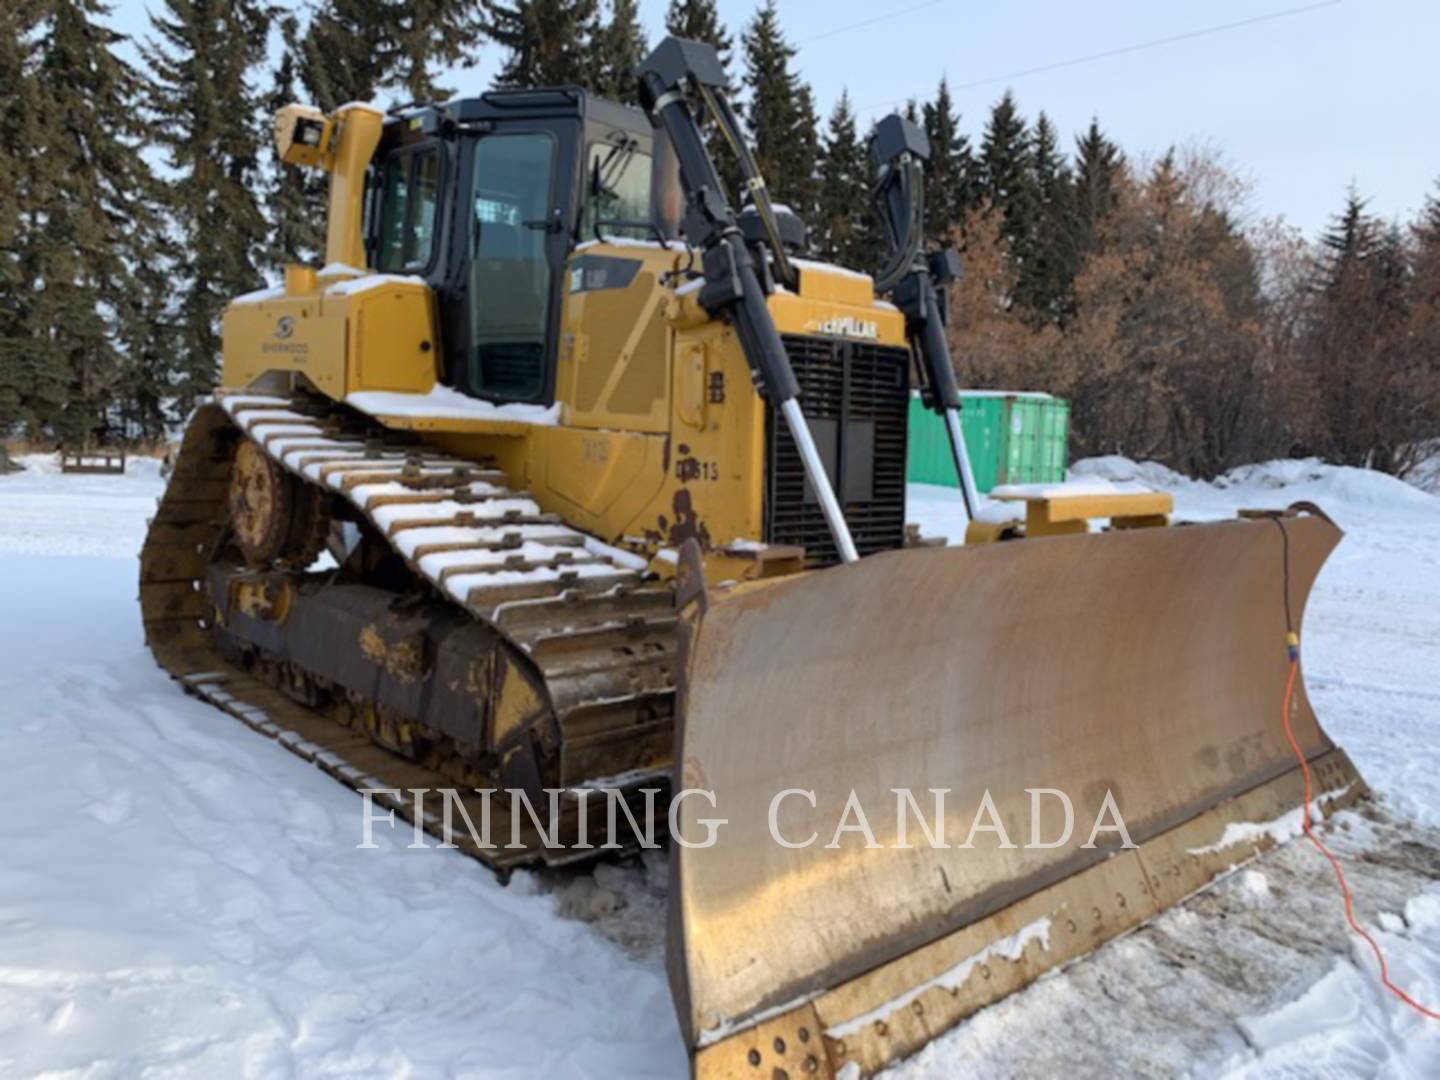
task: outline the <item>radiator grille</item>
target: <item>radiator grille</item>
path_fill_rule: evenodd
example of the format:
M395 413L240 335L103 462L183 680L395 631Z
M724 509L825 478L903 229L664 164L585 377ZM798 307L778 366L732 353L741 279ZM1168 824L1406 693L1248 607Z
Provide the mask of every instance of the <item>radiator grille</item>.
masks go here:
M788 335L783 339L802 392L799 399L842 505L860 555L902 547L904 536L909 357L907 349L831 338ZM808 566L830 566L840 560L821 509L807 485L799 453L778 410L771 408L767 422L766 541L805 547Z

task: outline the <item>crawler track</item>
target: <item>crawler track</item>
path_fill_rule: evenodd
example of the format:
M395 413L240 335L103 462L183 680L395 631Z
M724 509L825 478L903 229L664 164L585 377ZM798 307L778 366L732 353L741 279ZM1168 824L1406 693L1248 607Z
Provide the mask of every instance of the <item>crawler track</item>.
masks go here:
M541 787L619 787L640 816L642 785L663 786L670 754L676 626L673 593L616 552L548 515L523 493L507 489L505 475L388 431L324 398L233 395L201 408L190 424L142 552L140 594L147 642L159 663L192 692L355 789L399 788L402 795L376 797L412 822L414 807L405 789L519 786L538 794ZM286 471L327 498L338 518L354 522L408 570L409 588L395 593L393 607L402 613L420 604L462 632L447 642L488 641L494 654L478 655L459 676L453 654L431 664L419 701L469 693L480 723L462 737L425 728L425 718L335 687L329 678L267 648L263 625L239 613L226 589L248 572L235 558L225 505L235 451L242 439L250 439ZM512 848L508 800L497 799L488 810L495 846L477 847L460 824L454 842L497 869L536 863L556 865L594 854L546 844L528 816L519 828L522 848ZM373 721L377 715L425 733L425 753L393 753ZM496 732L518 698L531 702L525 725L502 741ZM348 640L335 642L335 664L364 665L367 651ZM579 800L571 793L563 797L561 837L571 836ZM438 800L425 808L423 827L439 836ZM327 583L293 574L307 595L322 595ZM369 655L381 683L394 655ZM461 800L478 826L482 799L473 794ZM355 579L353 568L333 577Z

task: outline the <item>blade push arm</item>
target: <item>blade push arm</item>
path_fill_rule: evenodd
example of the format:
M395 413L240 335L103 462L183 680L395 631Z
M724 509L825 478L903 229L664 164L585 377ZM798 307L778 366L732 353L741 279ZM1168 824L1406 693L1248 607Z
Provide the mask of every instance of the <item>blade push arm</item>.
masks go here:
M890 115L878 124L871 146L879 177L872 197L879 217L884 222L890 249L889 262L876 281L876 293L889 294L906 319L907 334L919 356L923 401L945 421L967 515L973 520L978 508L978 495L960 424L961 401L945 331L948 313L944 286L960 276L959 256L951 249L926 253L921 250L924 232L923 163L929 158L929 141L923 130L900 115Z
M772 317L751 255L729 204L691 104L691 93L709 110L732 145L741 145L733 116L722 95L726 87L725 74L713 47L671 36L659 45L640 67L641 100L652 122L663 126L675 149L688 205L681 228L687 242L701 250L704 281L698 300L709 313L725 317L734 325L760 394L778 406L800 453L808 480L820 503L836 546L844 562L856 562L858 553L800 405L798 383ZM741 156L756 205L774 240L778 235L762 181L747 153ZM782 276L789 270L781 244L773 243Z

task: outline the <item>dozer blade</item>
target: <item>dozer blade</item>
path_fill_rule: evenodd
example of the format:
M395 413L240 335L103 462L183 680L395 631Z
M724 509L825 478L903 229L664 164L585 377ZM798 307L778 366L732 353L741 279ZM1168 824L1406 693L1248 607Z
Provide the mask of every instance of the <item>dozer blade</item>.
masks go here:
M676 788L710 791L716 800L682 795L676 825L686 844L703 845L715 818L714 845L675 848L669 950L671 986L700 1077L869 1075L980 1008L1157 914L1285 837L1303 800L1299 766L1283 732L1281 708L1288 671L1285 589L1297 628L1312 581L1342 534L1327 518L1312 514L889 553L790 579L705 593L693 556L682 565L683 675ZM1301 686L1292 701L1292 729L1314 772L1316 801L1327 812L1364 794L1355 769L1320 729ZM1073 805L1073 830L1066 840L1063 798ZM895 788L913 793L902 816Z

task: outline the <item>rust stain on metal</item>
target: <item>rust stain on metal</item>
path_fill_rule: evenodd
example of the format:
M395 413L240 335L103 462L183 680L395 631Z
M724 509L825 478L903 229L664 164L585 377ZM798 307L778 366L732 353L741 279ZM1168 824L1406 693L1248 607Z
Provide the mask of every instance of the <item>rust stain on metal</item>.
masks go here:
M676 518L674 523L668 530L667 538L671 547L679 548L686 540L695 539L703 549L708 550L711 546L711 538L708 529L700 519L694 508L692 496L688 489L682 488L674 492L673 507ZM660 522L663 530L665 526L665 519L662 515Z
M384 666L387 652L385 642L376 625L372 623L365 626L360 633L358 642L361 653L368 660L378 665Z

